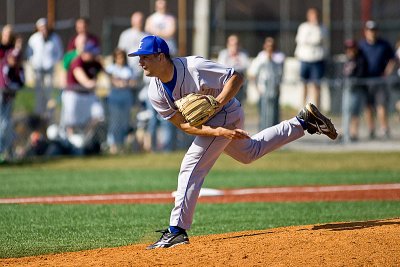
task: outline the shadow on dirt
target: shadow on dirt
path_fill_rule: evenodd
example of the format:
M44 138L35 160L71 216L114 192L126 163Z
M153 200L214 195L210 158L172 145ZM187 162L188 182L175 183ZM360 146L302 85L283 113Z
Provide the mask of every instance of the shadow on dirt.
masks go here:
M233 239L247 237L262 235L264 235L273 233L275 232L269 231L265 232L264 232L249 234L244 234L233 236L225 237L221 238L213 239L214 241L217 240L222 240Z
M374 221L351 222L343 223L333 223L321 225L314 226L311 230L323 230L321 229L334 231L355 230L374 227L375 227L387 225L400 225L400 222L392 221L376 220L372 220Z

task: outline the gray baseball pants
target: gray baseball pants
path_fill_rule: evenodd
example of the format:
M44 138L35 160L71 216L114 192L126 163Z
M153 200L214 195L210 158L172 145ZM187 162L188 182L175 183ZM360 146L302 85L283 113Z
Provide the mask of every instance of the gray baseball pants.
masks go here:
M256 134L249 139L236 140L232 140L222 137L211 137L197 136L189 148L183 159L179 173L178 182L177 193L175 197L175 206L171 212L170 221L170 226L178 226L184 229L189 229L192 223L195 208L200 191L206 176L218 158L223 152L240 162L247 164L258 159L268 153L275 150L284 145L304 136L304 130L298 121L295 117L282 122L272 127L267 128ZM244 123L244 113L239 101L233 99L217 114L206 123L210 126L220 126L230 128L239 128L243 129Z

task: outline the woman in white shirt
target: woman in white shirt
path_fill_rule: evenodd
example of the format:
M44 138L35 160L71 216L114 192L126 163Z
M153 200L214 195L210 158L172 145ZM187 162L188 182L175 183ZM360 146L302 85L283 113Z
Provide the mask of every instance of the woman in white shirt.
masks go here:
M319 23L319 11L315 8L310 8L307 12L307 21L301 24L298 29L296 37L296 44L295 55L300 62L300 76L304 84L304 93L303 98L305 104L307 102L308 94L308 85L311 85L311 89L313 89L313 94L314 98L313 101L319 108L320 104L320 82L325 73L325 54L326 30L324 26Z

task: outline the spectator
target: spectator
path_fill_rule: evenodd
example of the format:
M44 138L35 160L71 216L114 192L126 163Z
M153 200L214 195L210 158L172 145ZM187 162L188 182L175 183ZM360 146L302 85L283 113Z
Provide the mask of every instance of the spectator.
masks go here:
M157 121L155 117L156 115L155 111L151 105L148 98L148 94L149 78L145 76L143 77L144 85L140 91L138 95L138 100L140 104L140 108L136 116L137 121L136 128L136 140L141 150L148 152L152 151L152 138L151 134L152 130L150 123L153 119ZM156 143L157 144L157 140L153 144L154 148Z
M17 49L13 49L8 51L5 55L5 59L2 60L2 67L1 71L2 77L2 88L4 88L15 92L22 88L25 81L24 77L24 73L22 63L22 58Z
M127 51L131 51L136 49L140 45L140 41L146 34L143 32L144 16L142 12L134 12L131 16L131 27L127 29L122 32L119 38L118 44L118 48ZM137 82L137 87L141 86L143 77L143 70L139 66L139 62L137 58L128 57L128 63L134 72L135 78Z
M72 62L81 54L86 44L86 36L84 35L80 35L75 38L75 49L66 52L63 57L62 62L62 66L65 72L63 78L62 83L63 81L63 86L64 88L66 84L67 74Z
M146 19L145 26L145 32L154 35L156 35L164 39L167 43L169 47L171 55L177 55L177 47L175 39L176 29L176 18L167 12L167 0L155 0L155 12ZM175 127L172 126L160 117L153 108L149 104L148 108L152 111L153 115L148 124L148 130L151 137L151 146L153 151L171 151L176 149L177 132ZM164 133L160 136L164 137L164 140L160 140L159 135L159 130Z
M233 67L236 71L245 77L246 76L247 68L249 67L250 61L248 55L245 51L241 49L240 42L238 35L232 33L227 39L226 48L219 52L217 62L229 67ZM242 102L245 98L246 90L245 91L246 86L244 83L239 92L236 96L237 99Z
M78 150L79 154L100 153L100 145L103 140L104 124L104 111L100 102L95 93L97 82L97 76L102 70L102 65L96 58L100 52L100 48L91 43L87 43L82 53L72 62L67 74L67 85L62 94L61 126L63 137L68 139Z
M396 43L395 60L396 58L397 68L396 76L397 82L396 80L395 84L398 90L400 87L400 41L399 39ZM395 104L395 109L397 113L397 119L400 123L400 100L397 100Z
M260 117L259 130L270 127L279 123L279 108L280 84L283 73L283 67L285 56L282 52L277 51L275 40L271 37L267 37L264 42L262 51L258 53L257 57L253 60L249 70L249 75L250 79L255 80L256 87L260 95L260 102L259 106L260 110Z
M0 160L4 160L12 156L11 147L12 149L13 135L12 114L14 101L17 91L23 87L25 81L24 76L24 71L22 65L21 55L19 53L20 51L16 49L8 49L4 55L4 58L0 62Z
M35 113L43 117L49 121L53 119L50 112L51 111L48 107L48 105L54 101L48 101L52 98L53 84L53 79L54 69L56 65L63 57L63 48L61 40L58 34L57 34L48 28L47 20L44 18L40 18L36 23L37 32L31 35L28 41L27 54L35 74L35 92L36 98Z
M90 43L95 46L100 47L100 45L99 38L95 35L89 32L89 20L81 17L82 18L78 18L75 22L75 29L76 33L69 41L67 47L67 51L70 51L76 49L76 43L75 39L79 36L84 36L86 40L87 43Z
M395 59L394 61L395 54L393 49L387 41L379 37L378 32L378 24L374 21L366 21L364 29L364 33L365 39L360 41L359 48L365 55L368 63L368 77L375 80L368 85L368 91L366 115L367 122L369 130L369 135L370 139L375 139L375 128L374 113L376 109L378 119L380 123L382 134L384 138L389 138L390 136L387 110L389 102L389 89L386 83L385 78L389 76L393 72L395 64Z
M123 50L117 48L113 54L113 64L106 67L106 73L110 76L111 82L111 91L108 97L108 125L107 142L110 148L110 153L115 154L119 153L124 145L124 141L129 132L131 119L131 110L133 103L132 89L136 84L133 70L128 66L126 52Z
M0 39L0 61L1 61L5 58L5 54L10 50L14 48L15 42L15 36L14 31L12 25L8 24L9 25L5 25L2 29Z
M359 50L356 40L346 40L345 45L345 49L346 61L343 67L343 74L347 82L347 86L349 86L349 108L348 112L350 116L350 127L349 131L350 137L350 141L357 141L359 136L359 117L360 117L364 102L366 101L367 93L367 87L363 80L367 77L368 69L368 64L365 56L362 51Z
M84 48L86 43L86 36L84 35L78 35L75 39L75 48L72 50L67 51L64 55L63 60L63 67L65 71L68 71L73 60L77 58L80 55Z
M26 145L23 150L24 154L19 156L30 157L41 156L45 155L48 148L48 141L46 137L46 133L47 121L41 117L37 115L33 114L34 115L29 115L26 119L26 126L29 133L28 141Z
M171 152L177 149L177 134L176 127L171 126L167 121L161 118L152 107L151 111L153 112L151 117L149 121L147 130L150 136L150 140L151 151L155 152L159 151L166 152Z
M177 149L177 142L178 138L177 134L176 127L173 127L158 115L156 111L151 104L148 98L148 89L150 78L145 76L144 77L144 83L145 85L139 94L138 97L142 104L142 110L137 114L138 128L139 132L137 132L138 136L137 135L138 140L141 144L144 151L151 152L151 151L156 152L169 152L173 151Z
M171 55L177 55L177 47L175 39L176 27L176 18L172 15L167 12L167 0L155 0L155 12L148 17L145 24L145 31L148 33L159 36L165 40L169 46L170 51Z
M303 99L305 105L308 99L308 87L312 88L313 103L320 107L320 96L321 92L320 84L325 72L325 56L326 28L319 22L319 11L315 8L308 8L306 16L308 21L301 23L297 31L295 55L300 62L300 76L304 84Z

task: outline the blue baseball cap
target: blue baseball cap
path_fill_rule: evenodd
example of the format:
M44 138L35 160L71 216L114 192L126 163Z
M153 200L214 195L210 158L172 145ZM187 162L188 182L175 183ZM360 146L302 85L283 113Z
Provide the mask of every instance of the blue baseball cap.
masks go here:
M127 55L130 57L138 56L143 55L148 55L160 53L169 54L169 48L166 42L161 38L157 36L153 35L149 36L147 36L142 39L139 45L138 50Z

